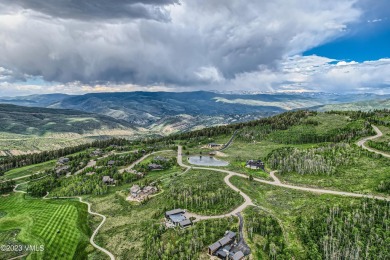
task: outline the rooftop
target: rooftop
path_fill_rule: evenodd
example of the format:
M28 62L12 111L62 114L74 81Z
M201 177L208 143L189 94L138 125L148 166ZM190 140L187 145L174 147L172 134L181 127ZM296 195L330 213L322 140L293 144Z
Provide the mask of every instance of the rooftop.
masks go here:
M191 220L187 219L184 220L180 222L179 223L180 226L185 227L185 226L192 225L192 224Z
M170 215L181 213L185 213L185 212L184 210L179 208L180 209L174 209L166 212L165 215L169 216Z
M169 215L169 217L172 221L173 222L178 223L182 222L186 220L186 218L183 214L179 213L177 214L175 214Z
M231 258L233 260L239 260L243 258L244 256L243 252L241 251L239 251L235 253Z
M133 185L130 189L131 192L134 193L138 192L140 190L140 186L138 185Z

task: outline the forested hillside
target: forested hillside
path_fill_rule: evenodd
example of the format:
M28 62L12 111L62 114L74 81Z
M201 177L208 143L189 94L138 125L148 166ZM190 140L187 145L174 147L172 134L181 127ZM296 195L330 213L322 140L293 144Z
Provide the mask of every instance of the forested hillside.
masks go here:
M0 132L5 132L10 133L21 134L42 135L46 133L61 132L69 132L81 134L95 130L114 129L121 129L132 128L131 124L125 121L115 119L110 117L73 110L40 108L36 107L24 107L12 105L8 105L0 104L0 119L2 123L0 125Z

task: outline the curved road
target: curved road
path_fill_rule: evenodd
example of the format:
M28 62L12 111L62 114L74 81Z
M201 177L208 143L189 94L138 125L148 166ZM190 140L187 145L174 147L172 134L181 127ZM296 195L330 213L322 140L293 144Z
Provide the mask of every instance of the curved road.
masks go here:
M380 137L384 135L383 134L378 127L377 127L373 125L372 126L376 133L376 135L374 136L367 137L357 142L357 145L367 150L375 153L380 154L385 157L390 158L390 154L387 154L383 152L376 150L366 146L365 144L367 141L375 139Z
M271 178L273 179L275 183L281 184L281 182L275 175L275 173L278 171L276 170L272 171L270 173Z
M174 151L172 150L161 150L163 151L158 151L150 153L147 154L142 157L136 161L131 164L131 165L126 168L119 170L119 173L122 173L127 170L131 170L136 165L147 158L148 157L154 154L161 153L161 152L165 152Z

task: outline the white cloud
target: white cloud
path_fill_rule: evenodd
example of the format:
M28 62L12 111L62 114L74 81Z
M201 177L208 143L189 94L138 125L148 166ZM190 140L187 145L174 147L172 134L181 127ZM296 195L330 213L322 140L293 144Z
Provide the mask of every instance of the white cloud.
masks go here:
M238 75L230 84L227 88L236 89L240 86L250 86L249 90L280 91L303 91L344 92L378 92L390 93L390 59L383 59L372 61L367 61L360 63L353 61L348 62L344 61L338 61L324 57L314 56L303 56L297 55L288 58L281 63L281 68L275 71L263 70Z

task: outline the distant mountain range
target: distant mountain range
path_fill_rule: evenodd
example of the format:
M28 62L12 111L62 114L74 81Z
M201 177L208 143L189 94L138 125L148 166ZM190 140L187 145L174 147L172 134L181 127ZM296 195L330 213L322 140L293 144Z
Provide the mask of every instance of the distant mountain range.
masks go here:
M323 110L328 110L340 108L350 109L366 107L370 109L374 108L377 104L388 105L390 95L386 96L371 94L357 94L349 95L322 93L298 93L250 94L246 93L238 94L228 94L213 92L197 91L195 92L134 92L112 93L94 93L82 95L51 94L16 97L6 97L0 98L0 103L32 107L50 108L55 110L39 110L35 108L31 108L29 115L36 114L47 115L47 124L39 124L33 120L32 122L24 120L20 113L15 113L9 106L7 111L2 106L1 116L9 121L11 125L1 127L0 131L32 132L43 131L50 125L54 126L49 128L55 131L66 130L67 126L73 131L80 131L81 127L86 130L98 127L111 127L115 128L138 127L145 128L156 134L168 134L179 131L186 131L209 126L250 120L275 114L290 110L308 108ZM69 125L68 117L76 117L95 118L88 121L79 120L77 124L74 122ZM50 123L51 120L57 124L63 124L62 128L56 127ZM73 112L64 112L64 109L71 109ZM63 118L62 123L57 121ZM27 121L33 127L28 126ZM76 113L71 115L67 113Z

